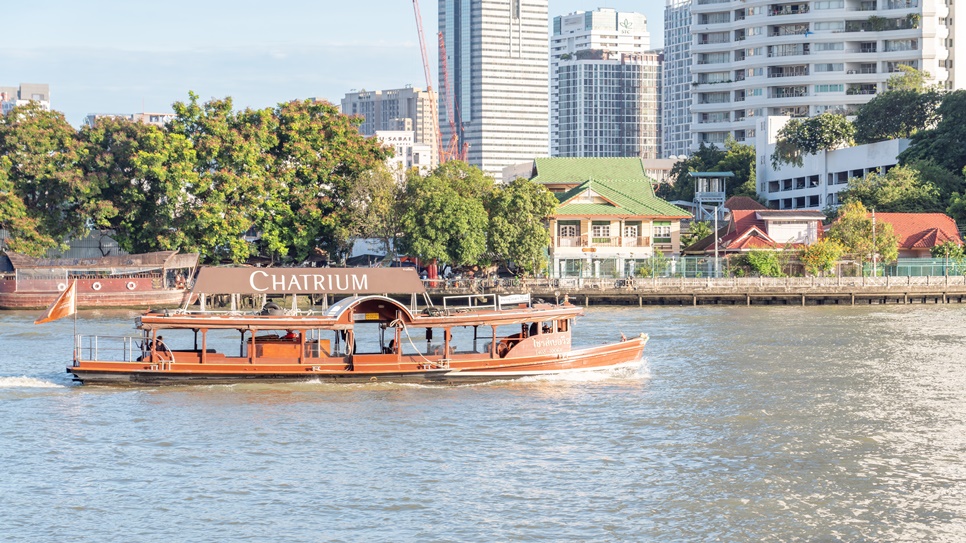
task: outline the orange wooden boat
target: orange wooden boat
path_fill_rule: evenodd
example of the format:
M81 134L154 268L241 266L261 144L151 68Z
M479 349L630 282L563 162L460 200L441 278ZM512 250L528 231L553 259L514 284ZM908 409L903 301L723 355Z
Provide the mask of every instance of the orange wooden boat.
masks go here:
M582 308L568 303L547 303L522 295L507 296L481 295L446 297L441 306L431 305L416 271L408 268L292 269L244 269L202 268L192 290L199 304L166 311L150 311L136 318L137 335L126 337L76 336L74 364L66 370L86 384L141 385L291 381L463 383L625 367L640 364L647 339L646 334L591 348L573 349L571 341L575 318L582 315ZM233 308L242 295L254 295L261 308L251 311L210 309L207 302L213 294L230 294ZM297 310L297 295L315 295L326 301L345 296L320 311ZM412 295L409 305L391 297L387 293ZM421 294L426 305L420 310L416 302Z

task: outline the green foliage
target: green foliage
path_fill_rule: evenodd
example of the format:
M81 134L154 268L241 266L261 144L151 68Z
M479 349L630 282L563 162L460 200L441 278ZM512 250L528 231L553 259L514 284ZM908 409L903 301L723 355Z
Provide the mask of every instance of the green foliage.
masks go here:
M841 243L833 239L825 238L808 246L802 253L800 259L805 268L806 273L812 275L819 275L829 273L834 271L836 263L840 260L846 249Z
M40 233L38 219L32 217L23 201L16 192L14 185L9 178L9 173L11 166L9 158L5 156L0 156L0 228L6 229L9 235L7 242L8 248L13 251L34 256L42 256L46 249L56 244L53 239Z
M655 251L649 259L638 265L635 271L635 275L642 278L653 277L664 277L668 275L671 259L660 251Z
M0 155L8 159L4 167L6 182L10 195L5 198L16 220L14 235L23 238L19 240L15 237L12 243L32 253L61 244L71 237L84 233L87 222L83 205L91 190L78 165L83 153L76 140L74 130L59 112L43 110L35 101L11 110L8 115L0 117ZM27 228L34 230L35 234L27 234Z
M493 181L479 170L460 162L450 161L440 166L425 178L412 171L407 182L405 197L405 210L401 220L402 239L400 245L404 253L426 260L438 260L459 266L484 264L486 251L488 217L482 202L492 189Z
M713 227L711 221L691 221L688 232L681 236L681 247L686 248L712 234Z
M778 252L765 250L754 250L747 253L747 263L753 272L765 277L780 277L784 276L779 258Z
M937 108L942 100L942 92L936 89L924 90L906 88L906 85L914 85L914 83L900 84L898 88L878 94L870 101L859 108L855 121L856 130L855 139L858 144L870 143L899 138L907 138L934 125L938 118Z
M851 255L861 263L871 261L872 257L877 254L881 262L888 262L895 261L898 256L898 238L890 224L881 222L874 223L867 209L861 202L851 201L841 207L838 220L833 223L825 236L829 239L841 243L847 253Z
M963 259L966 255L962 245L950 240L948 240L940 244L935 246L930 249L931 256L935 258L954 259Z
M782 164L792 164L802 167L804 155L814 155L821 150L827 151L853 143L856 127L843 115L828 113L805 119L792 119L778 132L775 150L771 156L772 167L778 170Z
M862 178L850 178L848 187L839 194L844 202L858 201L862 203L865 207L885 212L942 212L944 207L940 202L939 190L931 183L922 179L919 171L910 167L898 166L891 169L885 175L871 173Z
M485 203L489 217L488 246L490 254L497 259L507 262L512 262L526 273L534 275L545 261L544 252L551 240L545 222L554 212L558 203L556 197L542 186L523 178L517 178L508 184L493 191Z
M898 72L889 77L887 81L887 88L891 91L900 91L904 90L918 92L922 92L927 90L927 83L931 78L930 72L921 71L913 67L904 65L898 65Z
M937 111L939 119L934 128L919 131L912 136L912 141L909 147L899 155L900 163L905 164L920 160L929 160L950 172L962 172L966 164L966 90L958 90L944 95Z
M353 218L353 222L356 226L355 235L361 238L375 238L381 242L387 255L394 260L404 209L404 189L385 165L380 165L370 171L363 173L356 181L350 200Z
M732 171L736 176L729 181L726 192L727 196L742 195L757 198L756 190L755 153L754 146L741 144L729 137L722 149L713 145L701 144L698 150L686 159L675 163L670 173L671 184L663 184L655 188L655 194L666 200L677 200L692 201L694 197L694 179L689 176L689 172L716 171Z

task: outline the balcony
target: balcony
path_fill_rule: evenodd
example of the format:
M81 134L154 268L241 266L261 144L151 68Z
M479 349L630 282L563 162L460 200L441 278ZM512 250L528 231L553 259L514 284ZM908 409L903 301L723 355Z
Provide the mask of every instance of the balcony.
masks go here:
M768 16L796 15L810 12L807 4L794 4L796 5L772 6L768 12Z
M651 247L651 238L647 236L603 236L597 237L585 235L578 236L556 236L556 247L560 248L575 247L583 248L586 247Z

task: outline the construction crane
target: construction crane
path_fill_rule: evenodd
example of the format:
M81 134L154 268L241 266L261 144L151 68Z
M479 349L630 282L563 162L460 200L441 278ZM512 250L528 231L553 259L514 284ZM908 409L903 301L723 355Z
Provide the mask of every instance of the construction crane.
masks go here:
M447 56L445 46L444 34L439 31L438 36L439 55L442 68L442 77L441 86L445 101L447 117L449 123L451 136L449 143L446 149L447 159L455 159L466 162L467 158L468 143L464 142L462 148L459 147L459 143L463 138L463 127L458 108L454 108L452 97L449 87L449 78Z
M440 165L445 162L444 152L439 122L437 99L433 97L432 79L429 60L425 43L421 14L419 7L418 0L413 0L413 4L423 64L426 83L426 89L430 96L430 105L432 126L436 141L437 154Z

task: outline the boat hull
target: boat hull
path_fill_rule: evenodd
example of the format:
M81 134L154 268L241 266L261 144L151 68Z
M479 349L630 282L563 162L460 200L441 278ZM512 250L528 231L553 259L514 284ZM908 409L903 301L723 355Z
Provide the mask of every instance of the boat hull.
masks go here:
M77 281L77 307L82 309L93 308L174 308L180 306L185 300L187 290L172 288L157 288L151 278L108 278L106 279L81 279ZM14 280L0 281L0 310L45 309L62 293L58 290L34 291L16 291Z
M647 336L618 343L557 354L486 362L452 360L449 367L392 371L372 371L347 369L331 370L300 364L271 365L231 364L206 365L200 364L173 364L169 367L149 366L136 362L106 362L80 361L66 369L75 379L87 385L134 386L284 382L368 383L377 382L433 384L448 384L453 385L517 379L526 377L558 375L634 367L640 365Z

